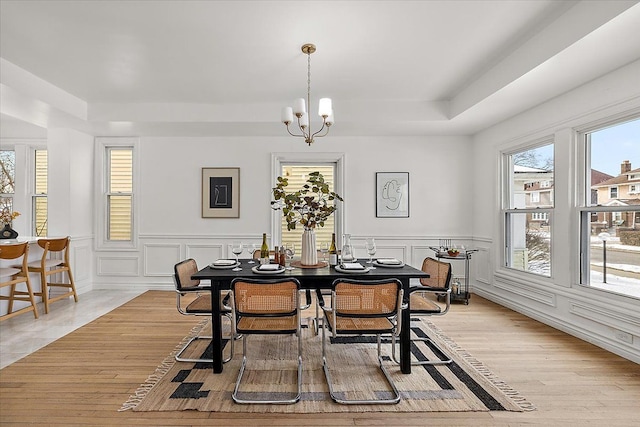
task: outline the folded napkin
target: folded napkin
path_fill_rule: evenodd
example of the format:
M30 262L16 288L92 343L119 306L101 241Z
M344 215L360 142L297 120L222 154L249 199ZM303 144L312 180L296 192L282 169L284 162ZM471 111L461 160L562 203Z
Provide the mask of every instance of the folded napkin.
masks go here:
M224 266L235 265L237 261L233 260L223 259L219 259L214 262L213 265L218 266Z
M365 268L362 264L358 263L343 263L342 265L341 263L341 268L347 270L356 270L365 269Z
M378 258L377 261L377 263L381 264L394 265L398 265L403 263L401 261L394 258Z
M263 264L258 267L259 270L264 271L276 271L281 269L282 267L278 264Z

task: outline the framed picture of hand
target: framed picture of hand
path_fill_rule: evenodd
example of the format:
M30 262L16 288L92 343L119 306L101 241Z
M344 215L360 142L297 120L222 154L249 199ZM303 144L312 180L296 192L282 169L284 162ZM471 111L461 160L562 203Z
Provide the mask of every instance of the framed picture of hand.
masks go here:
M376 217L381 218L409 218L409 172L376 172Z

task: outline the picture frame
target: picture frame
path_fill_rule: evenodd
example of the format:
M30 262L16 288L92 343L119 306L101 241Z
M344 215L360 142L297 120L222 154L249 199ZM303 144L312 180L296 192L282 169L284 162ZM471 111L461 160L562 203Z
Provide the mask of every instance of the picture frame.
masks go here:
M240 198L240 168L230 168L206 167L208 168L202 168L202 218L239 218L240 208L239 204Z
M409 172L376 172L376 183L375 187L376 195L376 218L409 218Z

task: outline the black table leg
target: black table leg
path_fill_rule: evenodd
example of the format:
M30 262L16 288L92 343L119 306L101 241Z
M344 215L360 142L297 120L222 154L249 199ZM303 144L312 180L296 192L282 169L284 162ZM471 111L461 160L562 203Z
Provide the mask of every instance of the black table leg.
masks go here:
M402 311L401 318L400 345L400 366L402 374L411 374L411 346L410 335L411 331L410 324L410 318L411 320L409 301L410 303L409 284L410 280L408 278L401 280L404 291L404 301L407 305L407 308Z
M222 355L222 325L220 307L220 289L219 282L212 280L211 285L212 327L212 348L213 370L214 373L222 373L223 368Z

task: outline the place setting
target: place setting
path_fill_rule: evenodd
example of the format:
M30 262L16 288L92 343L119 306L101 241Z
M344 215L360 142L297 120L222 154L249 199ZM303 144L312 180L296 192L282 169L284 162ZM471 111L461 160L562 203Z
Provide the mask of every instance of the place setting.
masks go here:
M281 265L277 264L264 264L260 265L254 266L251 269L253 273L259 274L272 275L276 274L280 274L286 271L285 267Z
M221 270L229 269L233 269L239 266L240 262L235 260L225 259L219 259L210 264L210 267L214 269L223 269Z
M395 258L378 258L372 262L372 264L378 267L387 268L400 268L404 267L405 264L401 261Z

